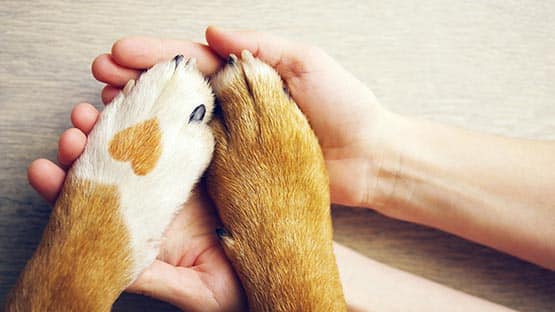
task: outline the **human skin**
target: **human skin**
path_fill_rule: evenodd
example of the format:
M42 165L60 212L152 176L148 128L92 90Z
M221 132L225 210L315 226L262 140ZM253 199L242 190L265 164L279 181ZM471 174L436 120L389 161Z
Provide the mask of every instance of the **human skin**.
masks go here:
M555 181L555 142L515 139L473 132L422 120L400 117L395 127L389 128L387 143L380 144L379 151L375 156L380 167L373 186L368 192L369 204L378 211L388 216L433 227L497 249L551 270L555 270L555 195L553 185Z
M346 205L372 208L386 215L442 229L491 246L548 267L553 261L554 244L547 241L555 229L552 205L554 194L547 189L550 181L555 181L553 166L555 153L553 143L508 139L485 135L397 115L383 109L367 87L353 77L319 49L294 43L262 33L250 32L231 33L210 27L207 31L207 40L212 51L205 46L186 41L171 41L148 38L127 38L114 43L112 54L99 56L93 64L93 75L109 85L102 92L103 101L108 103L128 79L137 77L142 69L180 53L198 58L200 69L210 75L220 67L222 57L246 49L276 68L287 84L291 94L306 115L320 140L330 176L332 202ZM59 161L67 167L79 154L86 139L85 133L91 128L98 113L90 105L82 104L73 109L72 120L77 129L69 129L60 139ZM54 200L64 175L64 170L44 160L32 164L29 170L30 183L46 198ZM131 290L169 299L166 284L179 287L180 283L170 279L175 271L169 270L162 274L154 270L145 274L150 282L141 284L141 277ZM524 195L510 205L504 205L508 195L510 200L520 194L534 194L534 198ZM166 261L162 255L160 261L171 266L181 265ZM228 281L236 282L232 273L227 272ZM525 228L528 221L537 223L534 227ZM506 166L517 167L518 176Z

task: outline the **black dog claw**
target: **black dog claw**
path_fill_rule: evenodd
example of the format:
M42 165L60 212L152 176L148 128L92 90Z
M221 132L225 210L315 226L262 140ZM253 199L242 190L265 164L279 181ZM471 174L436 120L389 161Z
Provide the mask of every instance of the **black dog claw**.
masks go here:
M175 64L176 69L178 65L183 61L184 57L183 55L176 55L174 58Z
M230 54L227 61L227 64L232 65L233 65L237 62L238 58L234 54Z
M197 106L190 115L189 123L195 121L202 121L204 117L206 112L206 108L204 104L200 104L202 105Z
M224 237L230 236L229 235L229 234L225 229L221 228L217 228L216 230L216 234L220 240L221 239Z

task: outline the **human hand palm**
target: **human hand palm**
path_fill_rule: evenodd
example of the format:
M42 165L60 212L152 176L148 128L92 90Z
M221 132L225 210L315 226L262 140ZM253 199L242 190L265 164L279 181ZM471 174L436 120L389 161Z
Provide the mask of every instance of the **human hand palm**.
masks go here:
M165 239L160 247L160 252L156 261L140 275L138 279L129 287L128 291L152 296L171 303L184 310L191 311L197 311L240 310L243 304L242 289L218 241L215 230L218 225L218 219L215 211L202 191L198 189L172 222L166 232Z

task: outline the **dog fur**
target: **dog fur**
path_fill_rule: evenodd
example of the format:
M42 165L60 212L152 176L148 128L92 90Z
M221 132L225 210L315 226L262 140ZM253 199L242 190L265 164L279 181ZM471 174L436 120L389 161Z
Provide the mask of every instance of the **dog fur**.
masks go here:
M211 122L216 140L216 146L213 160L207 172L208 191L215 203L225 228L218 231L222 244L236 271L246 292L250 311L345 311L346 307L332 246L332 226L330 212L329 183L324 161L317 139L306 119L286 92L279 76L271 67L254 58L248 51L243 51L241 60L231 55L227 66L211 81L222 111Z
M171 61L157 65L142 75L137 82L131 81L103 112L89 138L85 151L70 170L62 191L56 203L40 244L8 298L7 311L107 311L123 290L155 259L164 230L188 197L193 186L209 164L215 142L208 125L213 107L213 97L210 89L192 61L184 62L180 55ZM322 153L307 120L284 90L282 81L273 69L244 51L241 61L232 55L229 63L213 80L222 112L211 123L217 142L213 161L206 176L209 192L217 207L225 229L217 231L223 246L243 284L251 311L342 311L346 308L332 247L332 230L328 181Z
M194 60L185 61L181 55L170 61L159 64L142 75L138 81L130 81L121 93L104 110L90 135L84 152L69 171L63 188L54 208L40 244L8 298L6 311L108 311L121 292L156 258L164 230L187 199L194 185L207 167L212 155L214 140L207 123L210 119L214 101L210 87L196 67Z

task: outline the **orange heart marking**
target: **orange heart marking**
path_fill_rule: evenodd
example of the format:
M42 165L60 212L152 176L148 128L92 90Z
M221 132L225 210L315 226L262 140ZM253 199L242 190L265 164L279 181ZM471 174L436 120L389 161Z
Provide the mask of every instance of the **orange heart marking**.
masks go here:
M109 144L109 152L113 159L120 161L129 161L135 174L143 176L149 173L155 166L161 154L161 130L157 119L155 118L140 123L134 126L122 130L115 134Z

